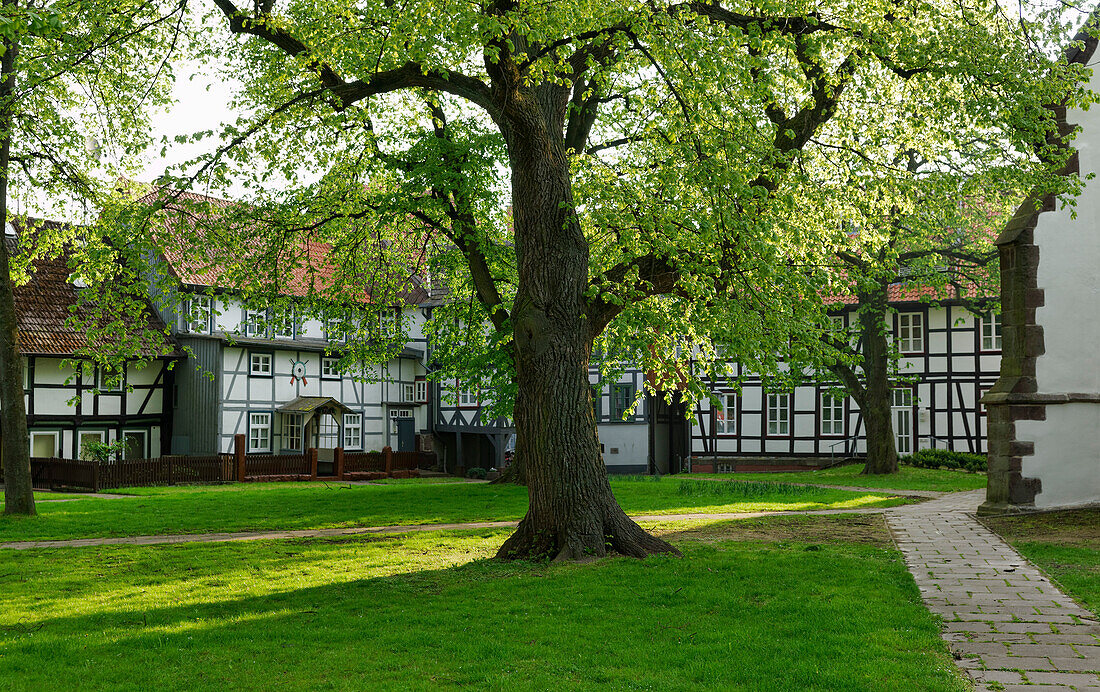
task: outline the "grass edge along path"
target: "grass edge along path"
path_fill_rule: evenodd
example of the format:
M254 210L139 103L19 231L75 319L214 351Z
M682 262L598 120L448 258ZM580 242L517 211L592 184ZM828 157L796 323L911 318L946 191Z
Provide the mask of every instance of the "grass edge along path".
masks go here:
M585 565L502 563L488 559L506 532L493 530L336 539L147 547L113 546L61 553L46 551L12 554L5 567L13 579L0 610L0 654L13 689L376 689L588 689L599 687L635 689L828 690L967 690L897 550L887 544L859 545L815 536L813 541L731 540L712 526L706 540L674 539L687 558L612 558Z

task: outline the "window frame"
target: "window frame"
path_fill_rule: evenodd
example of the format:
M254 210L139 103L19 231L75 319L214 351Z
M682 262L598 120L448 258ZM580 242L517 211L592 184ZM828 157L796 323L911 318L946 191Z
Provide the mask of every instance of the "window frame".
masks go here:
M86 459L83 455L83 440L85 436L97 435L99 438L99 443L104 444L105 440L108 436L108 431L104 429L84 429L76 431L76 441L77 445L76 454L77 458L83 460L92 460Z
M342 379L342 373L338 367L340 358L336 357L322 356L321 363L321 372L320 376L322 380L338 380ZM328 373L325 372L328 368Z
M897 344L898 352L904 355L916 355L923 354L926 349L925 327L925 314L921 312L898 312L895 333L895 343ZM908 329L909 333L908 342L908 349L905 345L906 338L901 336L904 318L908 318ZM919 323L919 333L914 337L914 317ZM915 343L918 337L920 342Z
M793 403L791 393L787 392L770 392L765 394L765 431L766 437L773 438L788 438L792 435L791 417L791 407ZM772 397L782 397L785 402L784 406L772 406ZM773 410L777 412L782 411L785 417L780 421L777 416L773 421ZM785 425L785 430L780 431L777 425L781 422ZM771 427L773 422L777 423L775 432L772 432Z
M363 425L362 427L363 415L360 413L344 413L342 420L342 434L341 443L344 449L359 450L363 448ZM359 441L354 445L348 445L349 430L357 430L356 439ZM353 417L357 420L354 424L350 424L348 420Z
M143 440L142 447L141 456L137 457L139 459L145 459L149 458L151 442L151 436L148 429L123 429L120 439L126 440L128 435L141 435ZM121 460L128 460L127 453L128 449L128 445L124 445L121 451Z
M824 437L841 437L845 435L847 426L846 403L847 397L836 397L827 392L821 392L819 399L818 426L820 435ZM839 412L839 419L829 419L828 421L833 429L826 431L826 411ZM832 407L827 404L829 400L835 403ZM834 428L839 425L839 431Z
M247 416L248 427L247 450L250 453L272 453L272 436L273 412L269 410L263 411L248 411ZM266 447L253 446L253 431L259 431L264 430L266 434ZM253 418L257 416L262 416L266 417L266 425L260 426L255 424Z
M249 363L248 376L259 378L274 378L274 357L273 352L267 351L249 351ZM267 357L267 372L255 370L255 360L258 357Z
M279 310L271 309L270 332L272 338L285 339L293 340L297 334L296 312L293 305L289 305L285 309ZM280 331L280 325L290 328L288 333Z
M418 403L428 403L428 385L426 377L417 377L414 381L414 400Z
M737 394L733 391L732 392L718 393L722 406L712 406L712 423L715 437L737 437L737 421L736 417L737 407ZM718 427L721 422L721 429Z
M633 418L629 419L625 418L626 414L630 409L633 404L636 394L635 386L631 383L613 383L610 388L611 399L610 404L612 422L627 422ZM621 410L619 407L620 401L619 392L626 392L626 397L624 398L625 406Z
M243 324L243 328L244 335L248 338L269 338L270 328L268 313L267 309L256 309L244 308ZM254 323L253 316L259 316L259 320Z
M125 386L125 366L117 384L113 385L108 384L108 375L104 366L97 366L96 371L95 388L100 394L117 393L121 392Z
M402 382L400 385L400 391L401 395L400 399L401 403L417 403L415 396L415 383Z
M190 294L185 305L184 323L187 333L205 335L213 334L213 326L212 321L213 315L214 299L210 296L199 294ZM205 303L204 311L205 315L204 324L200 325L196 315L197 305Z
M282 441L282 448L292 451L304 451L304 435L303 414L300 413L296 414L283 414ZM292 437L289 433L293 430L296 431L296 435Z
M456 406L461 409L475 409L480 407L480 397L478 392L463 389L460 382L456 381L455 385L456 393Z
M1003 319L1001 313L989 312L978 317L978 333L979 351L983 353L998 353L1002 352L1003 346ZM990 338L992 342L992 346L986 347L986 325L992 325L992 332Z

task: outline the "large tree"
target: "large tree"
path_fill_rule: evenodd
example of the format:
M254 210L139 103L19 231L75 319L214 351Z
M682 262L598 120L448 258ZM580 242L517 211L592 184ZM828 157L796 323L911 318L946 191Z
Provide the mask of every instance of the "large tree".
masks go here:
M169 73L165 59L172 51L184 14L182 4L129 0L57 0L50 2L4 0L0 6L0 41L3 55L0 61L0 227L6 227L11 217L10 199L21 199L24 210L54 210L68 217L64 206L82 202L97 204L105 182L124 168L148 136L147 110L166 101ZM5 242L0 242L0 398L5 514L34 514L23 377L13 290L38 255L55 255L74 239L72 226L23 223L15 258Z
M1005 141L1022 151L1043 139L1050 126L1034 107L1067 90L1066 68L1050 64L1041 50L1045 26L1002 15L996 3L981 2L902 4L893 1L808 7L801 3L629 2L487 0L465 3L419 1L278 3L213 0L228 34L206 54L244 85L236 101L246 115L203 169L214 183L245 179L258 190L280 177L311 182L289 193L256 195L303 219L292 228L302 236L357 242L340 217L363 223L412 219L447 236L462 269L447 276L464 325L497 355L465 359L513 377L516 454L525 463L530 503L526 516L499 556L581 558L614 551L633 556L676 550L627 519L613 498L599 450L587 374L593 347L654 371L653 389L699 397L719 344L753 369L776 370L776 357L793 341L823 359L806 326L820 320L819 284L803 266L838 220L840 204L860 189L842 171L862 160L888 166L904 148L936 161L963 138ZM1033 178L1042 173L1027 154L1016 156L1022 171ZM820 206L801 208L812 196Z
M995 307L998 287L997 254L992 241L1018 195L1012 191L1012 170L993 167L979 175L982 156L967 157L972 170L967 177L930 171L926 163L912 159L897 171L897 177L910 183L908 195L891 195L893 206L881 211L877 224L874 213L862 214L863 221L875 224L868 228L842 226L833 254L836 262L830 282L830 291L855 300L856 322L851 327L825 331L824 338L840 355L826 364L861 410L867 442L866 474L897 473L898 461L892 417L892 389L907 376L899 365L903 356L893 337L891 292L931 303L946 300L965 305L975 312L987 312ZM875 179L878 186L889 183L884 175Z

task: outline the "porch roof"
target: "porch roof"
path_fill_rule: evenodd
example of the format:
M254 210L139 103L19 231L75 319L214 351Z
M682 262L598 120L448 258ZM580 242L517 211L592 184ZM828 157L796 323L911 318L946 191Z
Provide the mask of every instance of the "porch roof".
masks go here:
M352 413L351 409L332 397L312 397L300 396L276 409L280 413L312 413L319 410L332 409L345 413Z

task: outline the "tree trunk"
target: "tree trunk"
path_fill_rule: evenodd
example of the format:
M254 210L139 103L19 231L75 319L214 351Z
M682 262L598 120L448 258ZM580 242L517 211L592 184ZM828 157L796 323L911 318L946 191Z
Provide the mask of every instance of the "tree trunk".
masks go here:
M29 452L29 444L23 386L23 366L18 344L18 335L13 283L11 279L9 254L6 246L0 240L0 409L4 413L0 418L0 446L4 475L5 514L35 515ZM15 63L17 55L17 43L11 39L4 39L5 50L0 66L3 80L0 84L0 228L6 228L8 221L8 174L10 166L11 131L13 123L11 99L15 88ZM3 5L8 8L17 5L16 0L4 0Z
M886 330L887 300L887 290L884 286L869 293L859 293L860 306L859 313L863 346L863 366L866 383L861 407L866 428L867 459L863 474L888 474L898 472L898 460L892 426L891 395L891 384L889 378L889 353Z
M560 134L565 105L556 87L543 87L539 94L517 89L506 136L512 173L513 216L519 281L512 312L518 390L514 412L517 437L515 456L525 465L530 506L518 529L500 548L498 558L576 560L603 557L611 551L640 558L652 553L680 554L672 545L647 533L625 515L613 496L600 452L588 376L591 342L584 315L584 293L588 280L589 249L575 214L566 153Z

